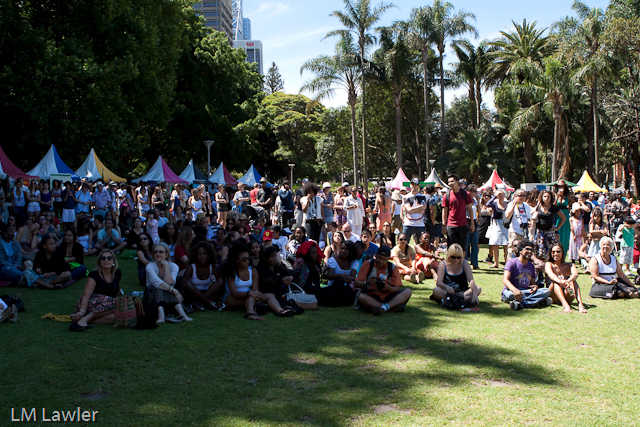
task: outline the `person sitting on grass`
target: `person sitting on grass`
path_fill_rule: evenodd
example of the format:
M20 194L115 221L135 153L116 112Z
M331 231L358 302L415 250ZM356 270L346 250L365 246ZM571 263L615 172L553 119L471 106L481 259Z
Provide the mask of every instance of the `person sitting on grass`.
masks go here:
M354 286L360 289L357 298L357 302L364 308L371 311L374 316L378 316L389 310L394 311L403 312L406 303L410 298L413 292L408 288L402 288L401 276L399 270L394 264L389 262L391 252L389 247L384 245L379 247L373 259L365 262L354 282Z
M429 231L423 231L420 236L420 243L414 246L416 262L415 263L415 268L419 271L423 272L426 278L433 278L437 283L438 277L437 273L439 265L439 261L442 261L442 257L437 254L437 249L431 242L431 237Z
M479 303L479 296L482 291L481 287L476 286L471 267L464 257L464 252L462 248L459 244L455 243L449 246L444 262L440 263L438 267L436 286L433 291L431 299L438 301L446 299L448 295L454 294L461 298L464 298L464 307L476 307Z
M157 323L164 323L166 320L174 323L194 320L187 316L182 306L183 297L175 286L178 273L178 266L174 263L170 262L170 255L168 246L164 243L158 243L153 246L153 261L148 264L146 268L146 277L149 302L157 306L158 310L158 316ZM178 314L177 318L171 313L165 317L165 309L171 309L172 307Z
M546 262L545 267L545 271L549 288L553 302L563 306L564 312L571 313L571 308L570 304L576 297L579 304L579 312L583 314L587 312L584 306L581 295L580 289L577 283L577 279L579 274L576 265L565 261L565 252L562 245L557 244L551 247L550 255L551 260Z
M609 237L603 237L600 241L600 252L591 258L589 264L589 268L592 278L593 283L589 295L590 297L595 298L613 299L618 298L638 298L638 292L624 272L621 265L612 252L614 245L613 240Z
M70 281L72 277L68 266L60 253L56 252L56 243L54 237L47 235L42 238L40 245L40 249L36 255L33 265L33 270L28 270L28 274L25 276L28 286L47 289L62 289L64 283Z
M400 273L404 280L416 284L424 280L425 275L422 271L418 271L415 267L415 250L408 242L407 236L402 232L398 237L398 243L391 251L391 257L393 261L399 269Z
M5 226L4 223L0 222L0 235L2 239L0 242L0 280L11 282L13 284L18 284L23 275L22 268L22 251L20 245L14 237L14 228L10 225Z
M75 313L70 316L73 322L69 328L73 332L81 332L91 327L88 323L108 324L112 324L116 321L113 312L116 298L120 291L121 271L118 267L117 260L113 251L106 249L100 252L97 258L95 270L89 273L84 289L83 295L78 302Z
M259 291L265 293L273 293L279 301L283 301L283 297L287 292L293 280L293 272L289 270L280 262L279 255L279 249L274 246L262 247L260 254L261 259L257 268L259 275Z
M223 272L223 276L226 281L225 293L222 300L226 307L230 309L237 309L245 306L246 311L245 318L251 320L264 320L264 318L255 312L255 306L256 302L265 301L278 317L293 317L296 313L291 310L286 310L282 308L275 295L271 293L264 294L259 291L259 275L256 270L250 266L250 257L249 250L244 242L238 241L233 244L230 250Z
M96 249L100 250L107 249L112 249L114 253L118 253L122 250L127 246L126 242L123 242L118 232L114 227L114 220L111 218L106 218L104 222L104 227L98 231Z
M222 280L217 268L217 261L213 245L207 242L198 242L190 248L189 261L190 265L187 268L182 278L182 289L186 299L196 309L200 311L207 309L217 310L217 306L214 304L215 298L220 296L223 288Z
M339 254L327 260L327 270L325 276L328 280L327 287L316 289L316 293L319 305L334 307L341 306L348 306L353 304L356 292L356 289L353 284L359 267L359 263L357 259L357 250L355 244L347 240L342 243Z
M71 228L66 231L63 237L63 240L57 250L64 259L68 266L73 280L78 280L85 277L87 273L87 268L84 264L84 250L81 244L76 241L76 234L75 230Z
M320 286L322 277L321 266L324 255L320 250L318 245L312 241L307 241L300 246L296 254L297 257L293 267L293 282L302 288L306 293L315 294L322 288Z
M508 303L512 310L519 310L523 308L531 308L539 306L550 306L552 302L549 289L545 288L538 288L535 279L536 276L534 264L530 261L534 251L535 245L530 239L522 239L517 246L517 257L508 260L504 268L503 281L504 288L501 295L502 301Z
M153 260L152 247L153 246L150 235L146 232L142 232L137 238L138 243L137 246L138 247L137 254L137 261L138 279L141 286L146 286L146 268L149 263Z

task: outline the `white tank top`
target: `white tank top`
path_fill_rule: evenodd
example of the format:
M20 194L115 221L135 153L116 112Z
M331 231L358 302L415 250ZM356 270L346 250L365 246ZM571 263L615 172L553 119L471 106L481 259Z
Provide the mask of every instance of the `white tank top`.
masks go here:
M394 212L394 216L400 216L401 214L402 207L402 203L395 202L394 205L395 207Z
M238 292L248 292L251 290L252 282L252 268L253 267L249 266L249 278L247 281L243 281L239 278L237 274L236 273L235 279L236 287Z
M609 264L605 264L600 254L594 256L598 263L599 276L608 281L611 281L615 277L617 277L617 261L614 255L612 253L610 256L611 259Z
M203 212L202 207L202 200L195 200L194 198L193 203L193 215L195 215L199 214Z
M208 278L204 280L198 279L196 272L196 267L195 263L191 265L193 272L192 276L189 280L189 284L194 285L198 290L203 291L207 290L210 284L216 280L212 273L212 266L210 263L210 272ZM238 280L236 277L236 284Z

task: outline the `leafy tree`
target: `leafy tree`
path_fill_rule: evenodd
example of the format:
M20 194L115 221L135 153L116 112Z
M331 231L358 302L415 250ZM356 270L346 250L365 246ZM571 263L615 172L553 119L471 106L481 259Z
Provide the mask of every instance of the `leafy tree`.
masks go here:
M284 81L275 62L272 62L272 65L269 69L267 74L265 78L265 90L268 94L272 94L276 92L282 92L284 89Z
M501 32L502 37L498 40L490 43L496 50L487 54L492 61L491 70L491 79L507 86L517 94L521 109L528 109L531 105L531 75L539 75L543 67L543 58L549 54L548 37L543 36L545 29L535 29L535 23L531 24L524 20L521 25L514 22L515 31ZM522 131L517 135L511 135L522 141L524 149L525 167L525 182L533 182L533 162L528 160L533 158L531 139L533 129L529 126L521 127L511 127Z
M440 134L441 144L441 156L444 156L445 146L445 105L444 100L445 76L443 63L444 57L444 52L449 39L469 33L478 38L478 33L475 27L467 21L476 19L474 14L461 10L454 14L454 8L453 4L439 0L434 0L433 5L429 7L429 15L432 27L432 42L435 44L439 54L440 78L440 103L441 125Z
M317 92L316 101L331 97L336 89L341 89L347 92L350 109L354 183L356 185L358 166L357 134L356 129L356 113L357 93L360 87L359 79L361 75L357 52L351 34L347 33L342 35L340 40L336 45L335 55L331 56L323 55L305 62L301 68L301 74L306 70L315 73L316 77L302 85L301 91Z
M456 139L453 147L448 154L451 158L456 159L455 172L460 175L470 177L470 182L479 183L488 178L494 169L504 170L508 168L508 162L505 155L504 149L504 145L495 139L496 135L491 129L484 126L479 129L474 129L464 130Z
M362 99L362 127L363 149L363 165L364 185L368 188L368 173L367 166L368 158L366 124L366 108L365 61L365 55L366 47L374 43L376 38L369 32L372 28L381 18L383 13L395 5L382 3L372 9L370 4L370 0L343 0L345 7L344 11L334 11L330 16L336 16L345 29L332 31L328 33L326 37L339 36L344 36L349 33L353 33L357 35L360 52L360 60ZM357 174L354 170L354 185L357 185Z

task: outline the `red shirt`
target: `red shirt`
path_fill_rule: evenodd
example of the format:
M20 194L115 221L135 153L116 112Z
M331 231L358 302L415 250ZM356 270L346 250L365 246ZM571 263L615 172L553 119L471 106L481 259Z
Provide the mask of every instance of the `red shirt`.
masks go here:
M461 190L455 193L451 189L448 194L443 198L442 207L447 207L448 209L447 223L446 225L450 227L459 227L467 225L466 213L467 205L472 203L472 199L468 192Z
M257 198L258 188L254 188L254 189L250 191L250 194L251 204L256 204L258 203Z

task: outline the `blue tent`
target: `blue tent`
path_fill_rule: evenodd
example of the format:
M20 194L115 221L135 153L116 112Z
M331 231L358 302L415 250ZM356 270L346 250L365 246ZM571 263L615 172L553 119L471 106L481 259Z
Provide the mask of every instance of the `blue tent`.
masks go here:
M61 159L54 145L52 145L42 161L26 174L33 176L36 176L42 179L46 180L50 179L50 174L67 174L71 175L72 180L76 181L80 180L79 176L68 166Z
M253 164L252 164L247 172L239 179L238 180L239 183L242 183L248 186L252 187L257 183L259 183L262 176L258 173Z

